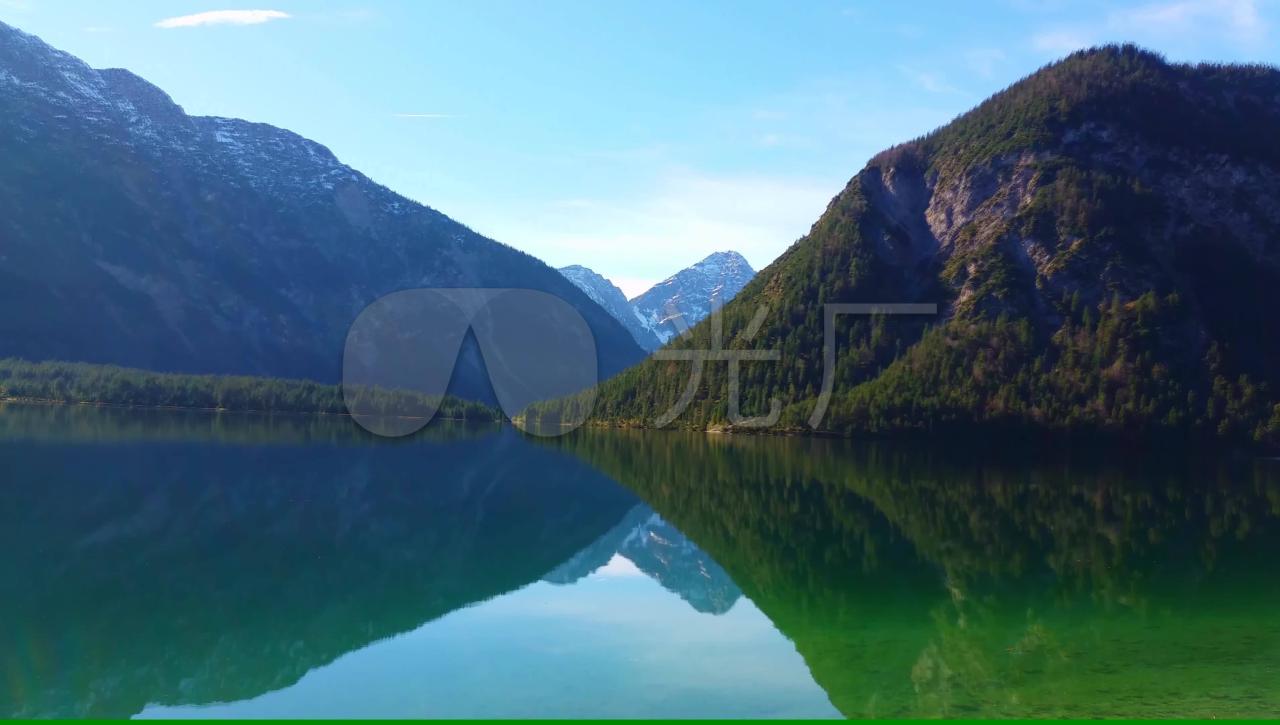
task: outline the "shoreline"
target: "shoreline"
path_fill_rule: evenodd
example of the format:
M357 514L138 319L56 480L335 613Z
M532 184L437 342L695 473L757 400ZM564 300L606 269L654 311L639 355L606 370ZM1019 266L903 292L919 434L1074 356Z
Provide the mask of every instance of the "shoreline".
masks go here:
M1094 430L1062 430L1034 427L1027 428L974 424L966 429L956 426L940 430L911 430L842 433L791 427L775 428L735 428L731 426L710 426L705 428L655 427L623 421L589 420L579 428L660 432L681 432L721 437L772 438L873 442L891 442L895 441L928 442L942 447L962 445L979 448L1014 444L1049 449L1064 446L1069 449L1108 450L1155 450L1172 444L1191 445L1224 457L1246 457L1258 460L1280 460L1280 451L1260 444L1247 445L1236 441L1175 431L1151 432L1140 434Z
M675 427L657 428L647 425L615 421L589 420L574 428L561 424L560 428L570 428L565 434L584 429L667 433L676 432L718 437L771 438L872 442L895 441L927 442L943 447L966 445L982 448L1012 444L1028 444L1035 448L1061 446L1074 449L1155 449L1174 440L1197 445L1220 456L1251 458L1257 460L1280 460L1275 451L1264 447L1243 446L1212 438L1192 439L1175 434L1138 436L1092 431L1061 431L1042 429L996 429L979 425L970 430L839 433L791 428L741 429L730 426L717 426L700 429ZM240 415L344 418L355 419L350 412L221 408L130 404L106 401L69 401L61 399L0 396L0 410L5 405L25 405L54 407ZM403 420L458 423L481 425L510 425L522 431L523 416L513 419L474 419L438 415L427 418L416 416L376 416Z
M175 412L189 412L215 414L227 413L266 416L280 415L299 416L321 416L339 418L356 418L349 412L338 413L326 411L274 410L202 407L190 406L145 405L104 401L71 401L55 399L0 396L0 407L7 404L58 407L77 407L122 410ZM418 420L492 424L501 425L510 421L482 420L443 416L434 416L427 418L420 416L376 416L376 417L418 421Z

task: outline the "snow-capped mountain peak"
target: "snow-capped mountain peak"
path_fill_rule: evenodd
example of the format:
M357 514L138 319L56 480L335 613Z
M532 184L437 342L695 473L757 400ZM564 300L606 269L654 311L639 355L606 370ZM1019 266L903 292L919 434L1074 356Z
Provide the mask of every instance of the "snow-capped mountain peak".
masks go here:
M712 254L691 266L669 277L630 301L609 280L589 269L578 265L562 268L561 273L603 307L628 329L643 348L653 351L710 315L711 311L729 302L756 274L743 255L733 251L723 251Z
M745 258L737 252L726 251L715 253L668 278L632 300L631 306L645 328L649 330L664 344L710 315L712 311L727 303L754 277L755 273Z

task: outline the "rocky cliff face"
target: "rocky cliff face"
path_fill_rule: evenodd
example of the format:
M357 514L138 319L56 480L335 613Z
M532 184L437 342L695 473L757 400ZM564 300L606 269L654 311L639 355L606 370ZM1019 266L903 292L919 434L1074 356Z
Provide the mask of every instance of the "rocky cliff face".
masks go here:
M1002 155L954 176L928 172L910 147L884 156L858 176L855 184L884 222L873 240L879 259L915 278L936 271L950 289L951 315L984 311L1032 312L1053 323L1055 303L1064 295L1081 294L1083 302L1097 304L1115 294L1129 300L1152 290L1174 290L1199 271L1187 262L1215 238L1228 240L1215 252L1242 258L1265 273L1273 272L1280 260L1273 230L1280 228L1280 169L1259 159L1171 152L1101 124L1090 123L1064 134L1064 142L1058 150L1021 150ZM974 257L995 255L1007 261L1025 295L1013 298L984 298L981 284L990 278L990 261Z
M1280 280L1280 157L1257 139L1237 139L1239 133L1269 135L1280 129L1280 75L1271 69L1172 66L1153 55L1130 48L1113 48L1073 57L1022 82L931 137L880 154L854 181L870 208L871 238L878 262L901 271L907 297L926 290L947 303L944 318L970 319L1005 314L1029 319L1038 331L1055 330L1070 316L1070 305L1095 309L1115 298L1129 302L1149 293L1162 297L1175 294L1182 309L1178 326L1167 330L1201 357L1215 344L1238 370L1275 384L1280 351L1273 323L1257 313L1280 302L1275 290ZM998 113L1027 117L1040 141L997 150L963 165L964 143L989 130ZM1036 103L1049 98L1057 86L1065 110L1036 119Z
M541 290L565 299L582 314L596 335L599 369L607 376L643 356L626 331L594 302L540 261L481 236L439 212L395 194L342 163L323 146L282 129L235 119L188 116L160 90L124 70L97 70L13 28L0 24L0 303L8 312L0 322L0 356L106 362L169 371L259 374L337 380L347 328L364 307L388 292L419 287L517 287ZM465 355L454 390L471 398L488 394L475 354Z

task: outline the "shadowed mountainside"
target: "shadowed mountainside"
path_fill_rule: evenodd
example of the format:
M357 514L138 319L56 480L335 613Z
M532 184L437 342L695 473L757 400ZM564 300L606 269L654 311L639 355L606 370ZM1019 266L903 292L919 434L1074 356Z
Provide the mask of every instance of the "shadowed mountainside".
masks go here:
M595 339L599 375L609 376L644 357L625 329L552 268L530 256L478 234L440 212L400 196L340 162L326 147L283 129L236 119L189 116L161 90L123 69L100 70L0 22L0 304L21 313L0 318L0 357L106 363L167 372L239 374L338 382L347 332L365 306L392 292L425 287L525 288L543 291L566 301L585 319ZM465 398L493 401L477 347L469 339L450 390Z

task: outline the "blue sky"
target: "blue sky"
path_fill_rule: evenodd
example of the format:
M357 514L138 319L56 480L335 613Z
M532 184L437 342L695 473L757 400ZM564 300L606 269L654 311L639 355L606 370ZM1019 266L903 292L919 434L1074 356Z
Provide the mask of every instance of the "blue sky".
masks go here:
M240 117L285 127L326 144L342 159L375 179L556 266L583 263L612 278L631 294L718 249L738 249L759 269L805 232L831 198L874 152L937 127L1002 87L1073 49L1105 41L1133 40L1180 60L1280 62L1280 0L1156 0L1131 4L1013 0L965 7L955 2L687 2L426 0L318 2L255 0L247 6L213 0L0 0L0 18L98 66L128 68L165 89L191 113Z

